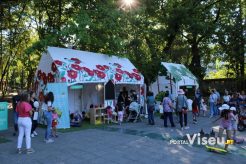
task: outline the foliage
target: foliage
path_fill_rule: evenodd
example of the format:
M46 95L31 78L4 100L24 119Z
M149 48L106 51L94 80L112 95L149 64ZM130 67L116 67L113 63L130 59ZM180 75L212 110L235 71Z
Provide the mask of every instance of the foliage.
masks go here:
M200 79L204 78L207 65L217 60L228 62L228 67L230 75L227 74L225 68L221 68L218 73L209 77L219 77L223 76L230 77L236 75L237 78L244 78L245 74L245 27L246 9L245 2L241 0L210 0L206 1L198 0L135 0L135 6L130 8L122 7L121 1L113 0L102 1L96 0L55 0L6 1L0 1L1 22L0 75L0 88L4 96L8 87L13 88L31 88L33 84L33 78L40 58L42 53L48 46L69 47L82 50L105 53L111 55L123 56L129 58L138 69L145 76L145 81L148 86L155 81L161 69L160 61L179 63L185 64Z
M165 92L163 91L160 92L156 95L155 100L158 101L162 102L162 101L165 96Z

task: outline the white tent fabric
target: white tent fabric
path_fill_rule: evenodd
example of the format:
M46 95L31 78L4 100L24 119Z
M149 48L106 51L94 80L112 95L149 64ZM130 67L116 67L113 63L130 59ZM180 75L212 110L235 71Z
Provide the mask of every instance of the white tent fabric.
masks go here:
M180 64L170 63L162 62L161 64L166 68L169 73L174 77L176 82L180 83L180 85L197 85L197 79L184 65Z
M144 78L127 58L123 58L96 53L63 48L49 47L47 50L47 54L49 57L42 57L37 73L38 79L44 79L46 74L46 81L51 82L67 82L68 86L73 85L79 83L105 83L111 80L116 84L144 84ZM41 61L47 58L50 61ZM42 54L45 56L46 54Z

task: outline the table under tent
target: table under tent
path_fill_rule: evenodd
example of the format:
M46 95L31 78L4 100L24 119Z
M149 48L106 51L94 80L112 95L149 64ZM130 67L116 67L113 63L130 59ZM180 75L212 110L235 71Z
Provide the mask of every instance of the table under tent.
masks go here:
M144 78L127 58L123 58L96 53L64 48L48 47L47 51L43 53L35 77L35 88L39 97L41 97L50 91L54 93L55 100L53 105L61 111L62 115L59 122L58 128L70 128L70 120L69 115L76 112L89 111L90 106L97 107L103 107L110 106L114 109L119 92L124 87L128 90L135 90L138 96L138 103L144 106L144 94L143 90L144 86ZM40 123L44 122L42 115L40 113ZM112 86L105 89L105 86L109 86L110 82Z

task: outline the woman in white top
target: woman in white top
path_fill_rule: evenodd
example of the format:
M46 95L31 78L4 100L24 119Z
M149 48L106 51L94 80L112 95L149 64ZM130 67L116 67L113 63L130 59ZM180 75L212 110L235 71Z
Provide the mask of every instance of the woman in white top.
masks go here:
M49 92L46 96L45 98L45 102L43 104L44 115L47 123L47 128L45 134L45 142L47 143L51 143L55 141L50 138L51 137L51 133L52 119L52 105L54 101L54 97L53 92Z

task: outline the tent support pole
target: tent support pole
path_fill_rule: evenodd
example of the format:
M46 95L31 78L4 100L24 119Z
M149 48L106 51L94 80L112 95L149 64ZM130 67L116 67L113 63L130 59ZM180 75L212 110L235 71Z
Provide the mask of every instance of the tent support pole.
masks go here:
M171 73L169 74L170 76L170 87L171 95L173 93L172 88L172 82Z

